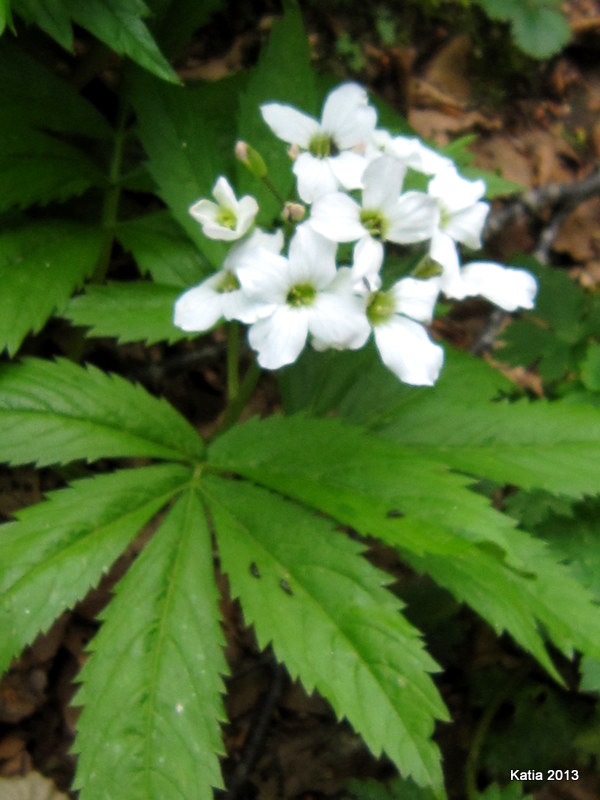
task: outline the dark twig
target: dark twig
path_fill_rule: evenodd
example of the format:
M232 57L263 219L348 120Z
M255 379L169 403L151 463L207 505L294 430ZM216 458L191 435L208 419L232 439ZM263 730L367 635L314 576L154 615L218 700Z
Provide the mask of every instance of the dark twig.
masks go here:
M240 760L231 778L227 792L223 795L223 800L237 800L240 795L257 760L268 730L273 712L281 696L284 684L284 671L271 657L271 683L263 696L262 701L253 720Z

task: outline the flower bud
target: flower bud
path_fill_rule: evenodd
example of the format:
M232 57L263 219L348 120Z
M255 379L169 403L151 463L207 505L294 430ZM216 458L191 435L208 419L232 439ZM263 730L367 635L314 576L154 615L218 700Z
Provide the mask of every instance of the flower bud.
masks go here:
M250 172L257 178L262 179L266 177L268 173L267 167L263 158L257 151L246 142L240 140L236 143L234 151L237 159L243 163Z
M282 217L285 221L298 222L302 221L306 214L306 207L299 203L289 201L286 202L282 213Z

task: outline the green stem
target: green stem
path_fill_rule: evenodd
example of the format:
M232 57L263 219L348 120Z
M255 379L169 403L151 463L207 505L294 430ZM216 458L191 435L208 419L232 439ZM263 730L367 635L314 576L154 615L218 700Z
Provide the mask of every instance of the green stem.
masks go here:
M215 432L215 436L223 433L236 423L245 407L256 385L261 372L260 366L254 360L249 367L242 381L236 396L231 399L221 418Z
M467 800L474 800L478 797L477 780L477 771L480 753L491 724L502 703L511 696L516 688L529 672L529 665L525 664L516 671L511 678L493 697L484 710L475 730L465 762L465 786Z
M235 322L230 322L228 328L227 368L227 395L228 405L232 402L239 392L239 325Z
M100 253L92 279L92 283L101 283L105 278L110 262L114 238L115 229L118 221L118 211L121 193L121 175L124 145L126 134L126 123L128 112L128 107L126 103L122 103L119 112L115 134L114 145L109 167L108 184L104 197L101 216L101 224L104 230L105 234Z
M271 192L277 200L281 204L282 208L285 204L284 200L278 191L269 178L266 176L261 179L265 185Z

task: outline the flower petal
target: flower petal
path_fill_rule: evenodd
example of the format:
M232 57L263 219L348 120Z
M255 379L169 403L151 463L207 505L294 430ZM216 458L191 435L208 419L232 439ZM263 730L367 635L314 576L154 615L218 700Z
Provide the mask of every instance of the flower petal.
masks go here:
M351 197L340 192L334 192L320 198L313 204L309 221L311 227L319 233L335 242L350 242L362 238L367 232L360 221L360 207Z
M442 229L455 240L461 242L471 249L478 249L482 247L481 236L490 207L488 203L484 202L478 202L450 216L450 217Z
M330 168L339 183L345 190L350 190L362 188L363 184L363 176L368 163L367 159L363 155L347 150L334 157L328 159Z
M439 200L447 211L452 214L469 207L481 199L485 192L485 183L481 179L473 181L463 178L453 166L436 174L429 184L428 193Z
M519 308L530 309L534 307L534 302L537 291L537 282L533 275L525 270L502 266L492 262L472 262L461 269L461 276L465 289L466 296L481 295L506 311L512 312Z
M277 369L296 360L305 345L308 334L308 319L304 309L292 309L287 306L281 306L275 310L272 315L255 323L250 327L248 337L250 345L258 353L258 362L264 369Z
M423 280L407 277L394 284L390 290L396 300L396 311L406 316L423 323L431 322L433 312L440 289L439 279L435 278Z
M388 217L389 227L386 233L386 239L398 243L405 244L423 241L432 237L438 217L438 207L436 201L421 192L411 191L401 195Z
M405 167L397 160L383 155L369 164L364 173L363 178L364 188L362 196L362 204L364 209L391 212L398 200L406 171Z
M266 124L270 127L277 137L290 144L296 144L303 148L308 148L311 139L320 129L319 123L315 119L291 106L277 103L271 103L260 106L261 113Z
M221 176L217 180L213 188L212 193L220 206L236 210L238 204L233 189L225 177Z
M375 109L369 106L367 93L362 87L352 82L340 85L328 95L323 108L322 119L322 129L333 137L339 149L348 149L366 140L375 128L377 115Z
M337 247L336 243L318 233L309 224L305 223L297 228L289 247L289 274L291 284L303 282L311 283L316 289L323 289L333 280L336 274L336 262L335 258Z
M240 257L237 269L237 276L243 290L251 299L267 303L280 304L284 302L291 285L289 263L287 258L269 251L263 248L257 248Z
M352 277L354 282L366 280L372 290L378 288L381 284L380 271L383 263L384 255L384 248L382 243L369 236L364 236L354 247L352 271Z
M444 355L443 349L431 341L425 329L417 322L396 315L388 321L374 328L375 340L383 362L402 382L413 385L433 385L437 379L443 363Z
M188 332L200 332L205 331L213 327L223 315L221 302L223 295L215 291L215 287L222 278L221 272L211 276L200 284L188 290L177 299L174 309L174 326Z
M460 279L458 251L454 240L444 232L436 230L432 236L429 253L430 257L442 267L443 271L441 278L441 285L442 289L447 296L461 299L465 296L462 289L462 284Z
M338 181L331 168L331 160L318 158L309 153L302 153L294 162L293 171L297 178L298 184L297 188L300 198L306 203L312 203L321 196L336 191L339 187Z
M370 333L370 327L365 313L363 301L351 293L341 292L324 292L318 295L314 305L308 309L308 323L309 331L316 339L318 343L317 349L323 349L323 345L337 349L357 349L363 346Z

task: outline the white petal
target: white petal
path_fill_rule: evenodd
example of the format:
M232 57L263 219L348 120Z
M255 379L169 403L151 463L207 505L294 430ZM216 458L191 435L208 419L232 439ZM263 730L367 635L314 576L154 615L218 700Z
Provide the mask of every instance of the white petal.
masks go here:
M363 175L369 162L364 156L354 152L347 150L337 156L328 158L330 168L337 180L346 190L350 190L362 188L363 184Z
M462 287L459 269L459 257L455 242L449 235L437 229L432 236L429 253L431 258L441 266L443 270L441 278L441 283L442 289L447 296L461 299L465 297Z
M251 299L267 303L283 304L291 286L288 260L284 257L261 248L256 248L240 258L237 268L237 275L243 290Z
M219 210L219 206L215 203L207 199L201 199L188 208L191 216L203 225L209 223L215 223Z
M388 321L374 328L375 340L383 362L401 381L413 385L433 385L437 379L443 363L444 353L442 348L432 342L424 328L417 322L396 315Z
M259 209L258 203L254 197L248 195L241 198L238 204L236 231L240 237L248 231L254 220Z
M455 240L463 243L472 249L477 249L481 248L481 236L486 219L490 208L488 203L484 202L479 202L451 215L444 227L444 231Z
M258 354L258 362L264 369L277 369L296 360L305 345L308 334L308 320L304 309L292 309L287 306L278 307L272 315L255 323L250 327L248 337L250 345Z
M290 243L289 250L289 270L290 280L293 284L303 282L310 283L319 289L325 288L334 278L336 273L336 263L335 258L337 247L336 243L326 238L311 228L309 224L305 223L298 227Z
M339 183L331 168L331 160L327 158L318 158L309 153L303 153L294 161L293 171L297 178L298 184L297 188L300 198L306 203L312 203L318 198L339 188Z
M423 323L431 322L433 312L440 289L439 279L434 278L422 280L409 277L400 280L389 289L396 301L396 311L406 316Z
M237 208L237 201L233 189L225 177L221 176L217 180L213 188L212 193L218 203L221 207L229 208L235 211Z
M223 277L220 272L207 279L197 286L188 290L177 299L174 309L174 325L182 330L190 332L201 332L211 328L222 318L222 300L223 294L216 292L214 288Z
M309 331L317 340L320 346L324 345L338 349L357 349L363 346L370 333L370 327L365 313L363 301L354 295L346 293L323 292L318 296L314 305L308 309Z
M372 289L378 288L381 283L379 274L383 263L384 253L384 248L382 243L369 236L365 236L358 242L354 248L352 271L352 277L355 282L363 279L367 280Z
M264 317L268 316L274 312L276 306L271 303L265 303L251 299L241 290L231 291L221 294L222 311L224 319L229 320L238 320L246 324L251 324Z
M428 239L433 235L438 217L438 207L436 201L429 197L425 193L413 191L401 195L388 217L389 227L386 233L386 239L398 243L405 244L419 242Z
M362 207L369 210L391 211L398 200L406 171L405 167L397 160L386 156L382 157L371 162L365 171L363 177L364 188L362 196Z
M376 110L368 105L368 97L366 91L356 83L345 83L330 93L324 103L322 118L322 129L333 137L339 149L346 149L354 146L366 140L374 129L376 124Z
M236 272L238 263L240 263L240 259L245 258L251 251L259 248L263 248L273 253L278 254L280 253L284 243L284 237L283 232L280 228L273 233L266 233L259 229L255 229L248 238L232 246L223 262L223 267L232 272Z
M481 295L506 311L512 312L519 308L530 309L534 307L534 302L537 291L537 282L533 275L525 270L507 267L491 262L472 262L461 269L461 276L465 287L466 295Z
M441 171L429 182L428 191L430 195L439 199L448 212L452 214L464 209L479 201L485 192L485 184L483 180L470 181L459 175L456 169L452 167Z
M288 105L273 103L260 106L261 113L266 123L273 131L277 137L290 144L296 144L303 148L308 148L311 139L320 129L319 123L313 118Z
M309 223L314 230L335 242L350 242L362 238L367 232L360 221L360 207L351 197L339 192L334 192L320 198L313 204Z

